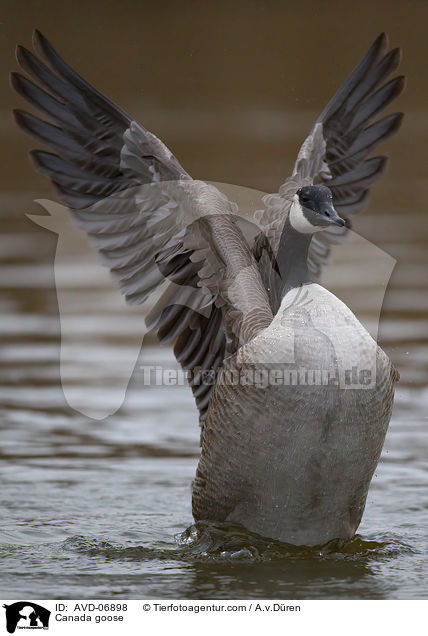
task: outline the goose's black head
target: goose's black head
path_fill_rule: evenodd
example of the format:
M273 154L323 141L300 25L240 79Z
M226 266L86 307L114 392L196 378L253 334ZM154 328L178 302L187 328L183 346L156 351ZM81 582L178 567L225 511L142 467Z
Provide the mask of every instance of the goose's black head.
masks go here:
M294 197L290 211L290 222L293 228L299 232L309 234L325 229L331 225L342 226L346 225L345 220L340 217L333 206L333 199L331 191L328 187L321 185L312 185L308 186L304 186L297 191Z

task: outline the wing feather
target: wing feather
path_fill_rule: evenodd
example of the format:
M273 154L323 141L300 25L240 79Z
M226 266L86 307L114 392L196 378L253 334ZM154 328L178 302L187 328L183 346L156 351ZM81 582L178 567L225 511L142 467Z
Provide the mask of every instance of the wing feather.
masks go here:
M268 239L273 257L264 259L261 271L264 282L271 285L275 278L270 272L274 267L274 261L283 227L294 194L301 186L311 184L325 184L332 190L335 208L345 219L368 206L370 186L384 174L387 164L387 156L368 157L372 152L400 128L403 117L403 113L394 113L378 120L372 121L401 94L405 87L405 77L399 76L387 81L389 75L397 70L401 60L401 49L394 49L388 52L388 38L383 32L375 41L360 62L326 106L300 150L294 168L293 176L282 185L277 196L271 195L265 198L266 209L261 216L262 230ZM340 232L330 229L317 234L313 237L308 255L308 265L315 281L319 278L323 264L327 263L332 243L345 238L350 225L349 220L346 227ZM271 306L277 304L278 291L275 287L270 290ZM266 239L260 238L256 249L259 255L266 247ZM277 276L277 285L281 284Z
M36 170L50 178L57 195L68 207L77 224L88 234L90 242L99 250L103 263L109 267L127 301L132 304L142 303L167 280L166 289L146 321L162 342L172 342L177 359L185 369L201 372L215 372L222 362L225 354L243 338L249 338L270 322L272 315L255 260L232 214L232 208L225 196L212 186L192 180L163 142L136 122L77 73L57 52L42 34L36 30L33 39L36 55L23 47L17 46L17 61L23 73L11 73L11 83L16 92L41 114L37 116L20 109L14 111L17 125L50 150L31 150L31 160ZM207 410L212 386L192 377L190 381L201 416ZM234 281L241 273L243 263L246 267L244 294ZM259 304L250 311L247 303L248 289Z

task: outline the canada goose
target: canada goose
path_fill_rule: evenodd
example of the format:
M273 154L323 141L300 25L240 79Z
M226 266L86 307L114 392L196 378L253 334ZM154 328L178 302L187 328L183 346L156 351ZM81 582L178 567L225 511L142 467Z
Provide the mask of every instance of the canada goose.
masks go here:
M349 217L367 205L369 186L384 173L386 156L366 157L401 125L401 112L371 122L403 90L405 81L402 75L384 83L401 62L399 49L389 51L386 34L380 35L319 117L300 150L293 173L280 188L278 194L265 196L266 208L256 217L261 230L252 244L246 241L235 216L235 208L215 187L192 179L163 143L81 78L59 55L42 34L34 32L34 47L39 57L18 45L17 61L28 77L12 72L11 81L15 90L54 123L49 123L19 109L14 112L19 126L55 152L30 151L34 169L50 177L58 197L67 205L79 225L84 228L117 279L128 302L140 303L167 278L170 285L148 320L162 342L173 342L175 356L184 369L191 370L191 384L201 418L201 456L193 486L193 512L195 520L231 521L261 535L293 544L318 545L333 539L349 539L354 535L361 519L371 478L379 459L391 414L394 384L398 376L391 363L346 305L316 282L332 245L347 233Z

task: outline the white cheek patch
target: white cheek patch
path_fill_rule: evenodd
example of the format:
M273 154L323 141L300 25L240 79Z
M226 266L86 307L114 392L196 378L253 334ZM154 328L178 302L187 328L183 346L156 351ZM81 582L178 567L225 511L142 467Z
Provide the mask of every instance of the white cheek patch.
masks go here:
M311 234L318 231L325 229L323 226L315 226L305 217L304 212L301 206L297 195L295 195L292 202L289 215L290 224L296 231L300 233Z

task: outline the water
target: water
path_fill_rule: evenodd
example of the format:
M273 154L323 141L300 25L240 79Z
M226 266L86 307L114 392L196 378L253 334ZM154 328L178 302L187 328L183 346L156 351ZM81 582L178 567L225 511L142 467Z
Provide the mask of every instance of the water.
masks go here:
M11 126L8 110L1 111L3 151L7 157L2 175L1 298L0 453L2 524L0 536L1 565L0 594L3 598L223 598L346 599L428 598L428 391L427 264L428 226L421 202L427 200L428 187L421 168L428 136L423 110L422 52L416 48L418 26L425 18L406 23L397 5L387 18L369 5L355 9L356 14L367 10L379 26L370 36L359 35L340 63L340 73L323 85L320 74L310 82L309 63L316 51L318 30L306 14L305 27L311 29L304 58L285 62L289 73L294 63L296 76L289 83L292 94L310 94L311 103L284 99L284 88L278 93L278 78L283 71L278 52L284 53L285 42L275 30L259 49L259 66L246 63L238 42L273 28L278 16L254 9L246 11L237 45L229 29L228 48L217 50L214 41L196 38L185 51L213 51L220 57L216 75L211 57L177 57L191 64L183 88L171 82L157 60L144 88L148 99L141 97L132 75L113 75L97 60L87 41L76 52L65 29L45 15L48 34L79 57L80 67L93 70L89 77L119 100L126 87L134 87L136 94L124 97L125 106L173 146L185 166L197 176L274 190L291 167L295 150L322 103L313 95L328 97L372 37L383 28L396 25L393 38L408 48L407 69L416 85L400 105L410 113L402 135L387 146L393 160L389 176L376 187L371 210L355 223L358 230L398 260L385 301L380 333L381 342L401 373L392 420L381 461L372 483L362 524L354 541L311 550L278 545L232 527L191 527L190 489L199 455L197 415L187 387L142 386L139 364L174 364L171 352L147 340L121 409L100 422L69 408L61 388L59 366L59 323L52 265L57 237L26 220L24 212L37 211L31 200L51 195L47 184L32 173L25 160L25 141ZM82 342L64 364L68 380L81 404L89 408L115 401L125 373L124 355L140 332L137 320L120 329L108 290L87 287L88 270L71 255L66 268L76 309L73 317ZM373 283L363 255L354 247L339 256L332 281L339 296L350 295L360 315L369 321L373 316ZM96 43L114 42L118 49L117 68L129 69L142 53L136 32L123 37L131 16L112 16L112 6L87 19L101 24ZM23 16L11 15L4 59L10 69L14 41L28 41L31 27L42 24L32 7ZM301 27L301 6L293 15L281 14L290 29ZM332 8L317 17L338 34ZM249 85L259 80L265 94L252 100ZM144 20L157 25L157 9L144 7ZM240 68L247 71L237 84L223 79ZM89 296L98 293L99 315L91 315ZM63 9L64 23L79 28L71 10ZM229 21L213 12L210 24L224 27ZM204 15L196 10L193 23L183 29L205 24ZM168 61L177 55L171 41L163 54ZM211 93L205 79L207 63L213 80ZM221 94L222 80L229 87L227 95ZM16 99L7 94L8 103L16 106ZM148 27L149 39L157 35ZM96 382L104 376L104 388Z
M151 598L425 598L428 593L427 535L428 509L428 455L426 367L427 338L423 307L404 308L408 299L425 299L426 289L419 280L413 287L398 267L390 293L386 297L381 333L384 344L403 376L398 387L395 408L382 459L370 489L366 511L356 539L348 544L328 546L320 550L305 550L271 544L231 528L203 528L178 538L192 522L189 492L199 453L197 416L188 387L142 386L141 364L174 367L172 352L148 341L143 349L123 405L115 415L97 422L67 407L59 378L59 331L51 265L38 266L40 252L15 253L12 262L5 257L1 352L4 364L1 376L1 456L3 522L1 536L2 569L1 595L6 598L34 597L43 598ZM70 293L74 295L81 346L76 346L62 367L84 406L113 399L123 372L121 361L139 326L137 321L123 333L109 329L115 318L109 306L109 291L97 291L105 327L95 330L86 301L87 282L70 261L69 267L75 278ZM337 265L363 315L370 318L370 282L360 280L358 266L344 274L344 269L359 256L348 245L344 262ZM53 234L21 234L14 218L8 218L9 245L37 244L48 253ZM416 236L412 245L398 218L387 221L402 238L413 261L420 262ZM99 376L106 378L104 390L95 384ZM396 245L390 229L390 247ZM28 279L32 262L35 268Z

